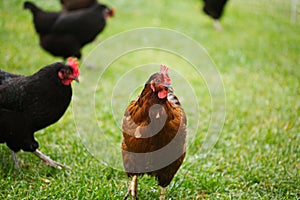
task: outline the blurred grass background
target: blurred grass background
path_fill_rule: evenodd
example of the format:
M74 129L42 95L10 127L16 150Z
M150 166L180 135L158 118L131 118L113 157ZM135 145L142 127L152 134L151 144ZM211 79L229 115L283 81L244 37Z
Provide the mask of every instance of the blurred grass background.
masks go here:
M291 1L258 1L230 0L227 6L222 21L223 31L217 32L213 29L212 21L201 12L202 1L197 0L179 1L166 0L138 1L113 0L102 2L115 7L117 12L115 17L109 20L105 31L97 37L96 41L83 48L83 58L100 42L115 34L135 28L154 27L173 29L185 34L199 43L205 48L216 65L222 77L226 91L226 120L218 142L209 154L197 157L188 152L186 160L167 190L167 199L300 199L300 193L300 76L300 29L299 2L295 22L291 22ZM129 181L125 173L100 164L85 148L76 132L71 106L62 119L56 124L36 133L36 137L40 144L40 149L56 160L71 166L73 171L62 171L41 165L39 160L31 154L23 152L17 153L21 163L21 174L15 173L13 162L9 149L4 145L0 145L0 199L122 199L127 189ZM43 51L38 45L38 37L34 32L31 14L23 9L23 1L18 0L0 1L0 68L15 73L30 75L43 66L60 60ZM158 188L154 180L146 176L139 181L139 199L151 199L158 198ZM199 138L189 148L190 152L197 152L201 147L203 136L208 122L202 121L197 134ZM60 9L59 1L35 0L36 4L47 10L55 10ZM132 60L126 59L120 61L125 71L144 59L143 54L137 53ZM210 99L208 95L204 95L199 107L203 108L200 116L210 115ZM109 105L104 105L102 117L109 121L114 121L109 115ZM192 80L199 84L199 94L205 94L207 89L203 87L203 80ZM72 84L76 89L85 90L79 85ZM114 131L113 127L106 126L107 131ZM125 41L119 45L127 45Z

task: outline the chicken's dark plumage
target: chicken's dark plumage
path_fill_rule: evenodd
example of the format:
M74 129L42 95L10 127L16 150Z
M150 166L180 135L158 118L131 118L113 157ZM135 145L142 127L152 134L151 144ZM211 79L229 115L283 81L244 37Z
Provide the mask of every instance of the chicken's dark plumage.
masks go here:
M137 199L137 178L144 174L148 174L157 178L158 183L161 187L161 199L164 198L165 189L170 183L179 168L184 160L186 148L185 144L186 138L186 115L180 104L178 99L174 94L170 84L170 80L167 71L167 67L162 64L160 73L153 74L147 82L141 94L137 100L131 102L125 112L122 125L123 134L122 149L123 165L128 176L133 178L125 198L130 194Z
M62 7L66 10L79 10L77 9L87 8L91 6L97 2L96 0L60 0L60 3L64 6Z
M2 71L0 71L0 143L6 143L9 148L15 153L21 150L32 152L39 155L40 153L37 149L39 146L38 142L34 139L34 133L39 130L44 128L58 121L63 115L70 103L72 95L71 83L73 80L77 80L79 74L78 69L78 65L75 60L69 59L69 65L62 63L55 63L44 67L33 75L29 76L16 75ZM65 167L62 165L56 165L58 166Z
M222 16L225 5L226 4L228 0L204 0L204 2L203 11L209 16L215 20L215 27L218 31L219 30L222 28L220 24L219 25L219 20Z
M48 12L43 10L39 8L34 4L30 2L24 2L24 8L30 10L33 16L33 20L35 29L39 36L40 42L40 46L47 51L53 55L61 57L66 58L70 56L74 56L81 59L81 48L85 45L91 42L95 39L97 35L103 31L106 25L106 18L114 15L114 11L103 4L96 3L89 7L72 11Z
M13 78L20 77L23 75L18 75L7 72L0 70L0 85L4 84L4 83L8 82Z

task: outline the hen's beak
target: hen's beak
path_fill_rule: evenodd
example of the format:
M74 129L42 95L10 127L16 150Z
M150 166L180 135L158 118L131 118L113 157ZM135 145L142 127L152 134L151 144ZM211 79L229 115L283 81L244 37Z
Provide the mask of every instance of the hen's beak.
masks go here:
M167 89L172 88L171 84L166 84L164 85L165 89Z
M73 80L75 80L78 84L79 82L79 81L78 77L74 77Z

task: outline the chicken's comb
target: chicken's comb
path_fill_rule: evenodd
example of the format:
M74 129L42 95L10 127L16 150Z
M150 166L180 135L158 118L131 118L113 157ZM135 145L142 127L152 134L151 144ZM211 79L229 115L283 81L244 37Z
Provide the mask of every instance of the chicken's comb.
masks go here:
M163 76L166 84L170 84L170 79L168 75L168 67L165 65L161 64L160 68L161 66L161 71L160 72Z
M78 62L77 58L70 57L67 59L67 63L73 70L73 72L75 76L79 76L79 60Z

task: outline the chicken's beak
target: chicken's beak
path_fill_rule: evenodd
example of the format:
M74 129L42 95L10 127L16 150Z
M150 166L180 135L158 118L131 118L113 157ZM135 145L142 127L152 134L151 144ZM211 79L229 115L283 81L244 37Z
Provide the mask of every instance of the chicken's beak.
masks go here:
M79 81L78 77L74 77L73 80L75 80L78 84L79 82Z
M172 88L171 84L166 84L164 85L165 89L167 89Z

